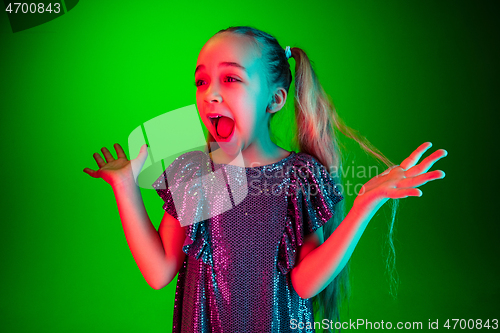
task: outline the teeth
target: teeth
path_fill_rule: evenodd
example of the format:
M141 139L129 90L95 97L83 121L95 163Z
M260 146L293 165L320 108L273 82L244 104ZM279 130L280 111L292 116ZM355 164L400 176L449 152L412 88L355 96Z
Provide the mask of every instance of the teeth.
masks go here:
M215 120L216 120L218 119L222 117L220 116L209 116L209 118L213 125L215 126Z

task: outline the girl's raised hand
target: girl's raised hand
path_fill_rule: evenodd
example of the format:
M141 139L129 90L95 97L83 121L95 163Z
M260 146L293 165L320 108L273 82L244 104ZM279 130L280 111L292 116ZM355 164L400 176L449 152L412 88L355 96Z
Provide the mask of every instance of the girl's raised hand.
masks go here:
M394 199L405 198L409 196L421 196L422 192L418 187L430 181L445 178L445 173L439 170L427 172L437 161L447 155L447 150L440 149L431 154L418 164L417 163L422 156L432 145L429 141L421 145L407 158L399 165L394 166L386 170L382 173L371 179L362 187L357 198L367 199L381 205L390 198Z
M105 160L104 160L99 153L94 153L93 157L96 161L99 168L97 171L88 168L84 168L84 172L95 178L101 178L113 187L118 184L128 181L132 181L136 182L138 176L148 155L147 146L145 143L141 148L137 158L132 160L128 160L125 153L120 145L117 142L114 146L117 154L116 160L105 146L101 150L104 156Z

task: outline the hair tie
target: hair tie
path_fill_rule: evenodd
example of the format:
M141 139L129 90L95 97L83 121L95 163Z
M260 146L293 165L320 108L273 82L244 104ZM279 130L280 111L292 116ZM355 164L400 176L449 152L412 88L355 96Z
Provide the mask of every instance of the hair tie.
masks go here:
M285 50L286 58L288 59L290 58L292 54L290 48L290 46L286 46Z

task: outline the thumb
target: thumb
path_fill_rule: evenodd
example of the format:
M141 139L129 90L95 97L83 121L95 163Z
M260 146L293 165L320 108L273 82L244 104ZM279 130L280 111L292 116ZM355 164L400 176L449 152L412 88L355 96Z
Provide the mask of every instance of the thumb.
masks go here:
M136 159L141 163L141 167L143 165L147 158L148 154L148 146L149 145L145 144L141 146L139 153Z
M133 160L131 160L131 164L133 173L134 179L137 180L139 174L148 156L148 148L147 144L144 144L141 148L137 157Z

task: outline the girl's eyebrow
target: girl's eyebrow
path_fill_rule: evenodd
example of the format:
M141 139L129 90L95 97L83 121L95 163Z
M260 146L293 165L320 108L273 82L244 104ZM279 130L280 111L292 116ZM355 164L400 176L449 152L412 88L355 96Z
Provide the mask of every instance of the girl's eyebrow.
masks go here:
M235 67L244 70L242 71L246 71L246 68L239 64L235 62L222 62L220 63L219 63L218 67L225 66ZM195 70L195 74L200 70L205 68L205 65L198 65Z

